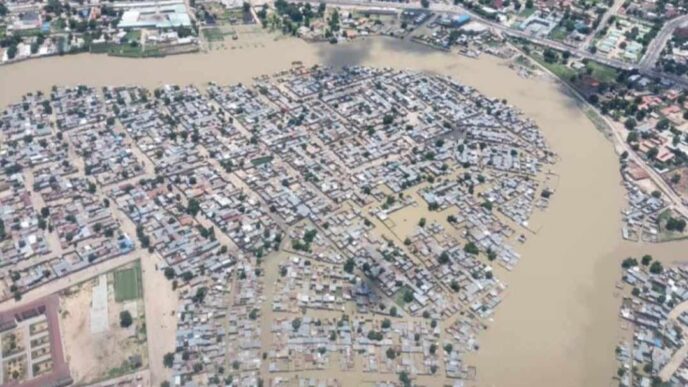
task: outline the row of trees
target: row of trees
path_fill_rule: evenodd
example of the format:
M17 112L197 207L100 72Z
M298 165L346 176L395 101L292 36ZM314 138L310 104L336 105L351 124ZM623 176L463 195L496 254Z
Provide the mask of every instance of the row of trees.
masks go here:
M653 261L653 257L650 255L644 255L641 259L641 264L646 267L649 266L650 273L655 274L661 274L663 271L663 265L658 261ZM632 257L627 257L629 258L624 259L621 264L622 268L627 269L637 266L639 264L636 258Z
M293 22L300 23L306 19L310 19L316 16L321 18L324 14L326 9L326 3L320 3L316 12L314 11L310 3L291 3L284 0L276 0L274 4L278 14L289 17Z

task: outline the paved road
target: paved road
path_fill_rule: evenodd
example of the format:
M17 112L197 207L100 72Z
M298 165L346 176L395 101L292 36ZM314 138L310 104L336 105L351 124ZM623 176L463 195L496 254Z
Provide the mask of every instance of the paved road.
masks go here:
M670 202L672 209L684 217L688 218L688 206L684 205L681 197L674 190L663 178L660 174L653 169L638 153L634 151L623 136L623 132L619 124L614 122L604 115L598 114L607 124L611 128L617 144L628 153L628 159L635 162L646 172L657 187L663 194L664 200Z
M596 29L587 36L579 47L579 48L584 50L588 48L590 44L598 32L603 29L607 25L608 21L612 15L616 15L623 4L626 0L615 0L611 7L606 11L600 21Z
M666 23L664 25L655 38L648 46L646 52L639 65L640 68L645 70L654 69L660 55L676 28L684 24L688 24L688 14L673 19Z

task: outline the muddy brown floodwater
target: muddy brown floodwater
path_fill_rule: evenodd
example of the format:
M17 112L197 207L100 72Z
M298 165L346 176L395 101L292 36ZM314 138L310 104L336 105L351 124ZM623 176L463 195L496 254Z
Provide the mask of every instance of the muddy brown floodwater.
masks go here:
M355 64L427 71L449 75L491 97L505 98L538 123L561 160L553 169L561 177L550 207L538 221L543 227L520 248L523 257L518 267L504 278L509 288L489 327L481 337L481 350L469 359L478 369L478 385L486 386L610 386L615 369L614 348L619 336L617 315L619 300L613 293L620 274L619 263L625 256L649 253L667 263L688 258L688 242L659 245L643 245L623 242L620 233L621 210L624 205L624 193L613 147L585 116L573 97L566 94L560 84L550 79L523 79L497 59L489 57L476 60L430 50L420 46L389 39L376 38L339 45L313 45L294 39L277 39L265 34L240 48L213 51L203 54L139 60L87 55L56 57L30 61L0 68L0 106L15 101L25 92L49 89L53 84L123 85L158 86L167 83L186 84L249 82L252 77L286 69L296 60L308 65L317 63L336 66Z

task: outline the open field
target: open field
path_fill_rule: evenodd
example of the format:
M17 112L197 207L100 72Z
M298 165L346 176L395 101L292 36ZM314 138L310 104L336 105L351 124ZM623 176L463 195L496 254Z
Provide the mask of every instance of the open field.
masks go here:
M550 33L549 38L553 39L554 40L563 41L566 37L568 34L568 32L563 26L559 25Z
M203 34L204 37L210 42L212 42L223 41L225 35L220 28L216 27L212 27L214 28L207 28L202 30Z
M136 267L119 270L114 273L114 278L115 298L117 302L127 301L141 298L141 280L140 267L137 265Z
M586 69L591 69L592 73L591 75L596 79L601 82L610 83L615 81L618 74L617 70L611 67L606 66L593 61L589 61L586 65Z
M688 238L688 232L685 231L683 232L672 230L667 229L667 221L673 216L677 216L669 208L659 215L658 221L659 229L659 233L658 240L661 242L674 241Z
M139 263L136 263L76 285L64 291L61 300L60 324L64 333L65 353L72 370L72 374L76 383L90 383L120 376L136 371L147 365L148 361L144 307L142 296ZM100 280L105 280L107 290L106 307L98 309L107 316L95 315L91 306L94 301L94 290ZM126 328L120 327L120 314L127 310L133 318L133 324ZM91 327L93 318L105 319L105 331L93 333Z
M679 195L686 200L688 200L688 168L679 168L666 173L663 178L667 181L670 181L676 175L680 176L678 183L672 184L673 187Z

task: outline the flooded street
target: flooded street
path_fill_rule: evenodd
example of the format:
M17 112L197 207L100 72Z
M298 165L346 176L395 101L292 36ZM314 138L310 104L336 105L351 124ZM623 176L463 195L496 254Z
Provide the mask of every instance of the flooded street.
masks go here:
M190 84L250 82L252 77L284 70L297 60L306 64L359 65L428 71L451 76L491 97L505 98L538 123L560 160L553 170L560 178L550 208L538 217L539 231L518 247L522 258L516 269L502 278L509 288L493 322L480 338L481 349L468 360L478 368L478 384L482 386L605 386L615 384L611 378L615 372L614 349L618 336L618 299L614 295L615 286L620 277L620 261L627 256L650 254L668 264L688 257L688 241L661 245L640 245L622 241L620 232L621 210L625 205L617 157L612 146L556 82L544 78L523 79L496 58L488 57L477 60L439 52L396 40L373 39L340 45L310 45L295 39L274 39L266 34L263 41L255 40L241 48L221 50L203 54L139 60L88 55L77 55L34 60L0 68L0 106L16 101L28 91L49 90L52 85L136 85L155 87L166 83Z

